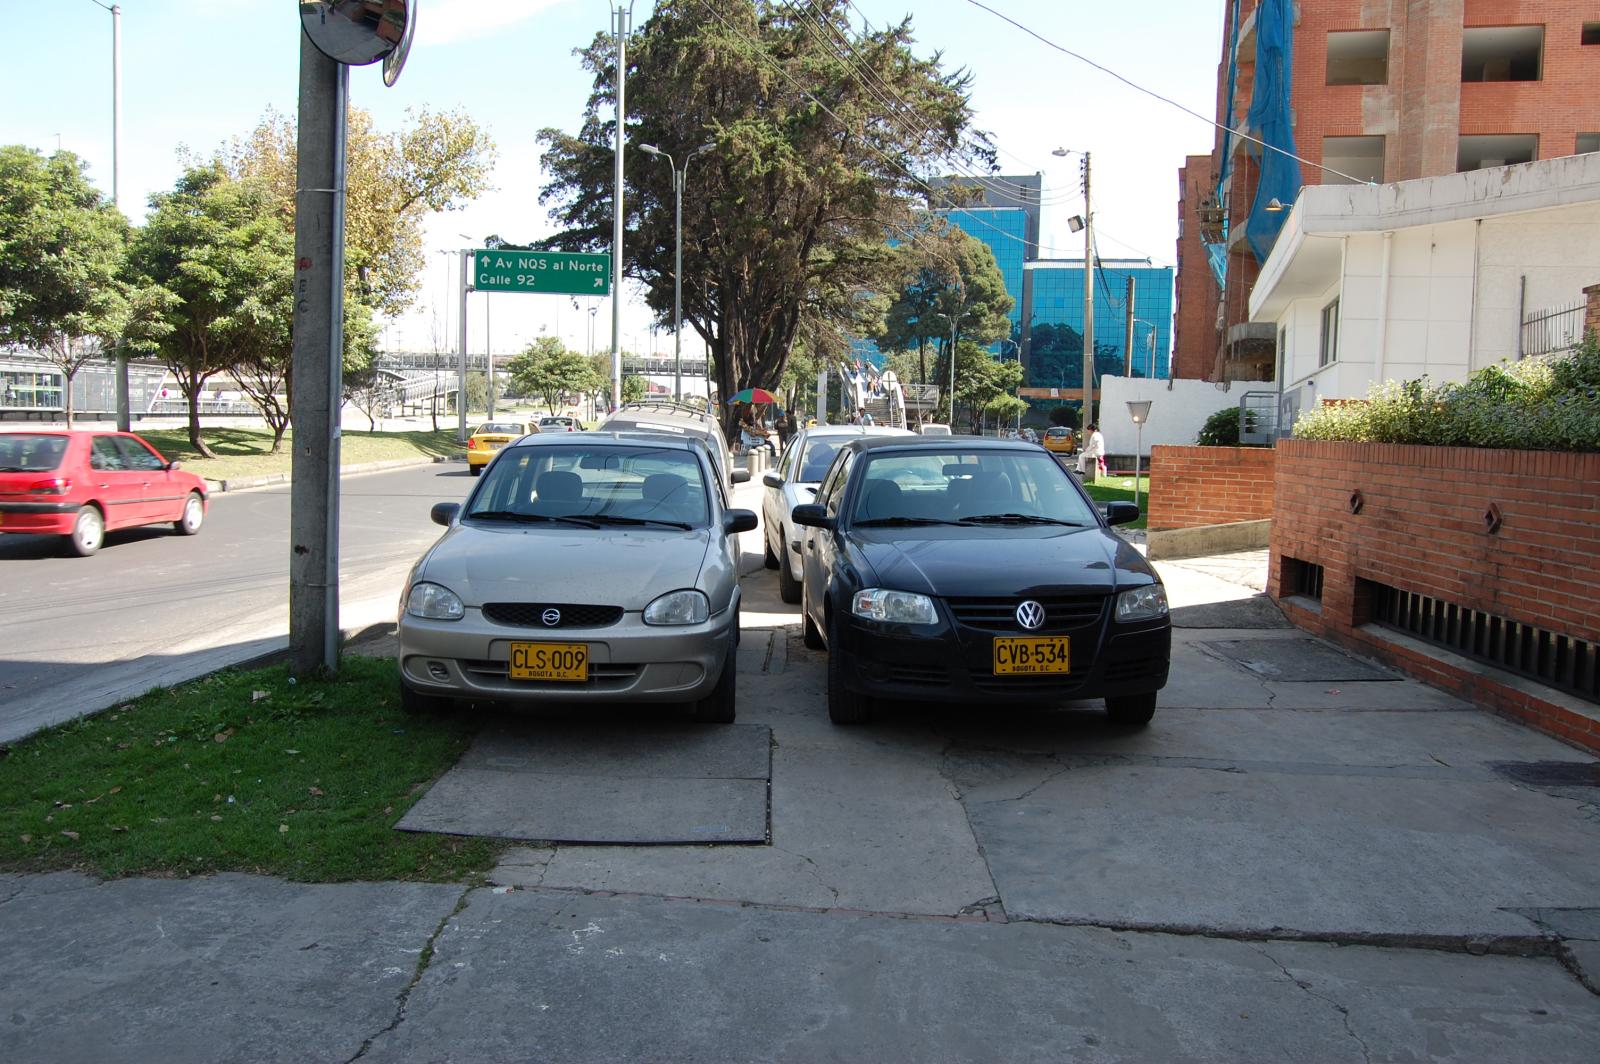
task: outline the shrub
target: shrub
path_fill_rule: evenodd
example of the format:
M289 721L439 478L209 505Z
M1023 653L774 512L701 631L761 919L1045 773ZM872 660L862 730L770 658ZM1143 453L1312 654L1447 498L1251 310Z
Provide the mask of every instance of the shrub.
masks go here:
M1534 358L1484 368L1462 382L1435 386L1426 379L1374 385L1365 401L1326 404L1303 415L1295 427L1295 436L1302 439L1421 444L1533 450L1600 451L1600 341L1592 333L1573 353L1556 358Z
M1217 411L1208 417L1197 437L1197 443L1202 446L1240 446L1240 410L1236 407L1229 407Z

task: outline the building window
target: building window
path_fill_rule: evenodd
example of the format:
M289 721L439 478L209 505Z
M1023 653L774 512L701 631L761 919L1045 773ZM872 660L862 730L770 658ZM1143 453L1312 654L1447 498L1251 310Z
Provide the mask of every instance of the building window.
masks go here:
M1389 29L1329 32L1327 41L1326 85L1387 85L1387 70L1389 46Z
M1600 46L1600 22L1585 22L1582 27L1581 38L1581 44L1587 46Z
M1538 137L1532 134L1505 134L1501 135L1462 135L1458 141L1458 172L1529 162L1536 158Z
M1600 132L1593 133L1578 133L1575 150L1576 154L1600 152Z
M1541 79L1542 53L1544 30L1542 26L1515 26L1511 27L1468 27L1463 32L1462 82L1509 81L1536 81Z
M1349 178L1323 172L1323 182L1331 184L1365 182L1382 182L1384 173L1384 160L1385 138L1381 136L1332 136L1323 138L1323 165L1349 175Z
M1319 367L1328 365L1337 359L1339 313L1339 299L1335 298L1331 303L1324 307L1321 313L1321 331L1319 361Z

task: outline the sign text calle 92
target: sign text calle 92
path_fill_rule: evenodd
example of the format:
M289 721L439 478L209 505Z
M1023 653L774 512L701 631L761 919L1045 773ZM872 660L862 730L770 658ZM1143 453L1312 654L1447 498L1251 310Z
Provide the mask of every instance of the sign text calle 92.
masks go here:
M478 291L492 291L597 296L609 294L610 256L606 254L514 251L481 249L473 252L473 268L472 287Z

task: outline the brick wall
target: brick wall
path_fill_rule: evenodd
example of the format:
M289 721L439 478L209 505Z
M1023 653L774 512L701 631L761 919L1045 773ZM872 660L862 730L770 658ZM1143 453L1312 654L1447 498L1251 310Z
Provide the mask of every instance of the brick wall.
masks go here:
M1151 448L1148 526L1152 529L1174 529L1272 518L1275 454L1271 448L1219 447L1157 445Z
M1201 203L1214 194L1215 179L1210 156L1189 156L1180 172L1179 235L1177 247L1177 278L1171 377L1183 379L1205 379L1212 373L1219 341L1215 320L1220 292L1201 237L1201 228L1196 213Z
M1268 591L1298 625L1392 662L1472 701L1523 719L1564 738L1600 751L1600 708L1492 669L1459 667L1372 626L1357 580L1372 581L1587 641L1600 641L1600 566L1600 455L1284 440L1277 449ZM1296 560L1323 566L1321 607L1285 595ZM1501 522L1493 532L1484 518L1493 505ZM1355 492L1360 492L1359 512L1351 512Z
M1592 334L1600 338L1600 283L1586 287L1582 290L1587 299L1587 306L1585 318L1585 335Z

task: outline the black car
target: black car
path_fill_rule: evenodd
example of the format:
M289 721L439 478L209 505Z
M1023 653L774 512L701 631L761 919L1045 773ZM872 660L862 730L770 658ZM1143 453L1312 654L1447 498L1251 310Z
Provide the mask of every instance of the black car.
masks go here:
M841 448L813 503L793 508L794 524L808 527L804 542L802 604L806 646L827 649L829 718L840 724L866 722L875 699L988 704L1103 698L1112 719L1138 726L1149 722L1169 670L1171 627L1164 587L1149 563L1108 526L1137 519L1139 510L1132 503L1112 502L1106 515L1050 454L1025 442L956 437L893 437L855 439Z

